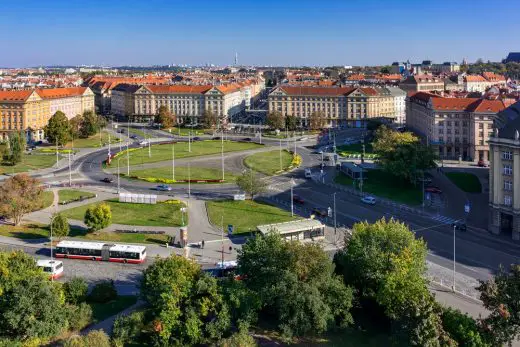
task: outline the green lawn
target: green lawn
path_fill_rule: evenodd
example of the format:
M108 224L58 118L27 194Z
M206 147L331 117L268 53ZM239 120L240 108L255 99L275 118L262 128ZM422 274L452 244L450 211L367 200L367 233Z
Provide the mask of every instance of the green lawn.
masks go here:
M48 237L49 232L46 226L42 224L33 223L16 226L8 225L0 225L0 235L20 239L35 239L44 238Z
M460 172L446 172L446 176L459 188L465 192L472 193L482 193L482 187L480 181L476 175L470 173Z
M175 128L171 128L171 133L175 135L185 136L189 136L191 130L192 137L193 136L204 135L206 131L207 132L212 132L212 130L210 129L196 129L180 127L173 127ZM215 136L219 136L218 134Z
M43 194L43 205L42 209L46 208L51 206L54 200L54 193L51 191L44 191Z
M249 168L267 175L273 175L279 172L287 169L291 164L293 158L292 154L284 150L281 151L281 167L280 164L280 150L275 150L273 151L257 153L247 156L244 160L244 164Z
M194 167L190 167L190 171L188 176L188 167L179 167L175 166L175 180L186 180L190 177L191 180L217 180L222 179L222 171L214 168ZM154 168L139 170L131 170L131 177L150 182L173 184L172 167L160 167L158 168ZM225 171L225 182L233 182L236 177L232 173Z
M51 167L56 164L56 156L51 154L47 155L41 154L24 154L21 162L13 166L1 164L0 167L0 174L10 173L12 174L22 172L26 172L30 170L34 170ZM58 157L61 159L61 156Z
M218 227L221 227L221 218L223 217L225 232L228 224L234 225L234 234L244 233L246 232L255 231L258 225L277 223L300 219L291 216L290 212L281 209L261 202L255 202L250 200L238 201L227 200L225 201L207 201L206 205L210 222Z
M135 128L125 128L125 130L128 130L130 135L135 135L145 139L148 139L152 137L150 134L150 132L146 131L146 132L141 129Z
M148 147L145 147L137 149L130 149L130 165L135 165L154 162L167 161L172 161L172 144L157 144L151 146L151 157L149 157L148 151ZM196 141L191 143L191 152L188 151L189 147L188 142L179 142L175 144L175 159L215 154L221 153L221 141L215 140L216 141L208 140L206 141ZM224 141L224 152L228 152L248 150L263 147L260 144ZM126 165L126 150L123 151L113 159L113 165L117 165L117 159L121 157L120 164L122 166Z
M95 194L93 193L78 190L70 189L63 189L58 191L59 198L59 202L60 204L64 202L71 201L79 200L82 197L87 198L91 198L95 196Z
M420 186L414 186L408 182L404 182L394 176L380 170L368 170L364 175L363 191L384 198L390 199L400 203L412 205L419 205L422 201L422 192ZM341 184L346 185L350 187L354 187L352 179L341 173L335 178L335 182ZM359 187L356 181L356 188L360 188Z
M92 309L93 316L92 318L94 323L100 322L111 316L115 315L120 312L129 307L137 302L137 296L118 296L116 299L107 303L89 303Z
M176 204L158 203L154 205L148 204L121 203L116 200L107 200L106 203L110 206L112 213L112 223L119 224L141 226L181 226L181 214L180 210L181 204ZM83 220L86 210L91 206L99 203L94 203L76 207L62 212L66 217L77 220Z
M72 148L72 143L74 148L90 148L101 147L101 144L107 145L109 141L109 135L107 131L101 131L101 136L99 133L94 135L87 138L82 138L74 139L73 143L69 142L65 147L68 148ZM112 144L119 143L121 140L113 134L110 134L110 143Z

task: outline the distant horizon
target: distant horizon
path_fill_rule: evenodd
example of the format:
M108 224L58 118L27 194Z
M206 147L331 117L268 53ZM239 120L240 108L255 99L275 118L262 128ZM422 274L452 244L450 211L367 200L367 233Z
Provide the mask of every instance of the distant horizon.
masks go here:
M161 0L116 0L108 2L93 0L77 5L65 0L51 0L44 2L33 0L0 3L0 46L8 49L0 56L0 66L22 68L57 65L131 66L176 65L203 66L209 64L220 66L232 66L237 52L239 66L376 66L389 65L393 62L410 60L414 64L428 59L438 63L449 61L461 62L465 58L469 63L480 59L500 62L510 51L520 51L520 35L509 35L517 30L516 14L520 11L520 2L496 0L491 7L487 0L474 0L470 4L462 0L440 0L433 2L419 2L404 0L389 3L376 0L283 1L265 0L261 2L229 0L224 3L202 0L197 3Z

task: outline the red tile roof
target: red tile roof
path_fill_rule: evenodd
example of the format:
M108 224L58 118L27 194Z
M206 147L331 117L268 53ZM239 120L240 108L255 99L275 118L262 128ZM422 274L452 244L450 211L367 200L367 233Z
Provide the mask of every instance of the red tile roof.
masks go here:
M33 90L11 90L7 91L0 91L0 100L3 101L23 101L27 99L33 92Z
M478 99L478 101L477 101L468 108L468 111L472 112L487 113L491 112L493 113L497 113L501 111L507 107L504 104L501 100L496 100Z
M289 95L293 95L326 96L337 96L344 95L348 94L357 88L335 87L308 87L304 86L300 87L290 86L281 86L279 88Z
M502 75L496 74L492 72L483 72L483 74L482 74L485 79L491 82L505 82L506 80L504 76Z
M36 89L37 93L44 99L50 99L70 97L75 96L79 96L84 94L88 87L74 87L70 88L62 88L40 89Z
M464 77L464 80L467 82L486 82L486 80L483 76L479 75L468 75Z
M449 111L464 111L482 113L496 113L506 108L505 104L500 100L493 100L474 98L447 98L432 94L423 92L418 92L409 96L411 101L418 100L425 102L430 101L433 109L440 111L444 110Z

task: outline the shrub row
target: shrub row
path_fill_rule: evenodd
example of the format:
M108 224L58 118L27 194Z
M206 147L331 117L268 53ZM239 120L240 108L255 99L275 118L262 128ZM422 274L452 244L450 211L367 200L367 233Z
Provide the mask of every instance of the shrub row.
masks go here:
M64 205L69 204L74 202L83 201L92 198L96 196L81 196L75 199L68 200L59 202L60 205Z

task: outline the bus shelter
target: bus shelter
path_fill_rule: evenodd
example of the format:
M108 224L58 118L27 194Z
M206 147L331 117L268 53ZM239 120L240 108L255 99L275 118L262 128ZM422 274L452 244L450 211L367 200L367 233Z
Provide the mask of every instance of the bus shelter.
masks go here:
M324 239L325 225L319 221L314 219L302 219L302 220L279 223L262 225L257 226L258 231L263 235L267 235L268 233L275 232L279 233L285 240L298 240L303 241Z

